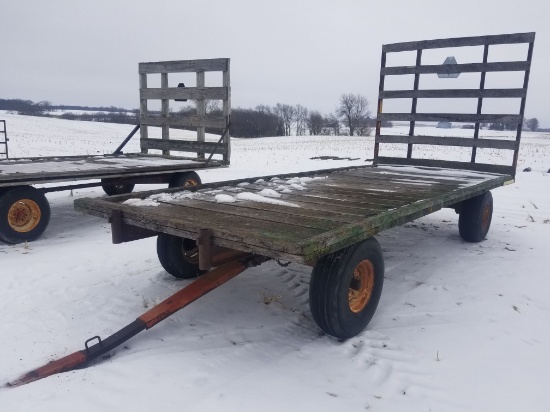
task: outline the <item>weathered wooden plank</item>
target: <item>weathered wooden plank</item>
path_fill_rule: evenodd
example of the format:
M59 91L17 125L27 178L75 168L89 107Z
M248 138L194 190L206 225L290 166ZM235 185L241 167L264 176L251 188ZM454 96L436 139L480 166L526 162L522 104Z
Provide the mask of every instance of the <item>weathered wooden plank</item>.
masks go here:
M518 88L514 89L454 89L412 90L393 90L380 92L379 96L383 99L419 98L521 98L526 96L526 89L522 88Z
M521 124L523 120L523 116L510 114L469 114L447 113L380 113L378 118L382 121L418 121L441 122L460 122L464 123L487 122L498 122L512 124Z
M378 173L385 173L398 174L411 177L432 178L439 180L450 180L465 183L472 182L476 180L486 180L493 176L483 172L453 170L452 174L447 173L441 174L439 169L420 166L418 167L412 168L406 165L373 165L372 169L369 173L377 174ZM354 172L363 172L363 169L359 168L351 171Z
M450 176L438 176L431 173L424 172L420 169L414 170L399 170L400 166L393 166L390 168L382 166L377 166L367 173L363 173L360 169L356 171L349 171L338 173L339 178L348 179L369 179L378 176L387 176L398 179L419 180L427 181L437 183L466 184L479 179L484 179L483 175L473 177L473 176L462 175Z
M318 229L326 231L340 226L343 222L336 222L332 220L311 216L298 216L293 214L285 213L285 209L298 209L284 206L279 206L279 210L275 211L264 209L244 208L238 206L238 203L249 203L249 201L234 203L218 203L210 201L202 201L195 199L176 199L174 200L162 201L163 204L171 205L181 208L190 208L202 211L207 211L215 213L222 217L227 215L238 216L279 224L281 223L295 226ZM257 206L266 205L264 203Z
M450 186L454 187L459 185L460 181L442 180L431 179L431 180L414 178L414 176L405 177L400 175L392 174L369 173L366 177L358 173L341 174L339 173L324 181L308 183L308 188L322 192L326 190L332 190L339 191L346 190L350 191L350 196L354 192L363 194L367 196L382 197L386 197L392 200L397 200L410 201L418 191L432 191L436 188ZM390 188L403 192L392 192L385 195L379 191L381 189ZM412 194L406 192L413 192Z
M224 71L228 69L228 65L229 59L225 58L218 58L216 59L188 60L139 63L138 69L140 74L161 73L190 72L221 71Z
M161 116L166 119L168 119L170 114L169 111L169 100L166 98L162 98L161 105ZM169 140L169 132L170 128L169 128L168 124L163 124L162 129L162 140ZM168 73L161 73L161 87L164 89L168 87ZM170 154L169 149L165 148L167 149L163 149L162 154L166 156Z
M312 194L300 193L292 193L290 194L282 194L279 199L296 205L301 208L314 210L333 211L342 214L349 214L359 216L371 215L387 209L389 207L371 205L360 202L347 201L343 199L339 199L317 196ZM259 189L242 190L245 192L252 192L256 193L260 191ZM234 191L223 192L233 196L238 194Z
M227 124L227 120L223 116L213 115L205 115L201 116L197 115L193 115L189 116L176 118L146 117L140 118L140 125L159 126L163 126L165 125L173 127L177 126L186 127L203 127L223 129Z
M517 149L517 142L509 140L489 139L479 139L452 137L430 136L415 136L383 135L375 137L375 141L379 143L392 143L415 144L440 145L443 146L470 147L489 148L513 150Z
M263 256L267 256L297 263L305 264L303 257L255 245L252 246L235 240L229 240L213 236L212 240L215 245L231 248L238 250L257 254ZM174 227L164 224L167 222L145 222L140 218L136 219L123 215L122 219L123 223L137 227L141 227L161 233L165 233L190 239L196 239L198 234L194 232L189 231L182 226ZM109 219L112 203L106 202L103 204L111 207L98 207L95 199L77 199L80 201L75 204L75 210L81 212L102 218ZM89 204L91 200L94 204Z
M242 201L230 204L233 207L241 209L249 209L261 212L265 211L276 212L282 215L289 215L299 217L312 217L327 220L334 222L347 223L351 223L357 221L362 215L358 213L356 214L341 213L333 209L326 211L309 207L291 208L269 203L246 201L247 202ZM217 202L214 200L208 199L196 198L195 201L199 204Z
M361 193L366 196L378 199L382 202L384 202L383 198L389 199L392 204L396 201L407 202L414 201L418 196L422 196L427 192L431 193L437 190L446 190L449 188L454 188L460 185L458 182L450 181L431 181L416 179L411 176L408 180L395 175L373 175L365 179L353 181L350 178L339 180L335 183L327 183L328 187L321 187L317 190L331 190L331 187L336 187L336 191L349 190L357 195ZM376 191L381 188L392 188L393 192L387 192L384 196L384 192Z
M347 191L349 197L363 197L380 206L393 206L413 202L425 196L425 192L414 191L412 190L402 191L398 189L387 189L383 184L371 185L370 182L364 181L360 183L363 187L357 188L358 182L351 179L346 179L337 183L337 189L332 188L332 185L327 185L323 188L319 188L317 191L322 193L323 190L332 191L335 193L342 192L346 193ZM382 188L387 190L381 190Z
M223 87L227 88L227 98L223 102L223 114L226 119L227 124L230 124L231 108L231 99L230 76L230 63L229 58L227 62L227 67L222 76ZM224 165L230 165L231 142L230 135L230 130L228 130L226 136L224 140L224 144L226 147L226 151L223 158Z
M351 224L332 231L323 233L302 243L302 250L300 254L304 256L304 260L311 262L324 255L358 242L374 235L381 231L426 215L445 207L452 205L502 185L509 179L506 175L479 183L474 186L458 189L439 196L433 197L367 218L356 224Z
M147 99L140 99L140 117L142 118L148 116ZM140 139L144 139L148 138L148 129L147 125L143 124L140 128ZM139 77L140 88L147 88L147 74L140 74ZM141 147L141 153L146 155L148 151L146 148Z
M198 87L174 88L168 88L167 86L160 88L144 88L140 89L140 99L177 99L200 100L224 100L228 99L228 87L206 87L202 86Z
M206 116L206 107L204 99L196 100L197 111L197 115L202 116ZM196 82L197 88L205 88L205 72L196 72ZM197 128L197 142L205 142L205 127L201 126ZM205 153L200 153L199 151L198 156L201 159L205 157Z
M167 150L202 153L207 152L207 153L224 154L227 147L221 145L217 146L216 143L210 142L203 142L179 140L142 139L142 147L150 149Z
M275 223L242 216L237 216L187 208L183 214L181 208L162 204L153 207L141 206L133 206L122 204L110 204L106 202L98 202L92 207L97 210L102 210L110 214L110 210L119 210L123 212L123 219L126 223L156 231L150 224L166 226L176 229L180 228L187 233L198 234L201 228L211 228L214 237L234 241L252 246L258 246L292 254L298 250L298 243L323 232L323 230L298 226L282 223ZM136 224L124 220L129 217ZM83 207L82 203L77 207Z
M377 163L382 164L410 165L415 166L440 167L443 168L460 169L494 173L512 176L515 174L515 168L508 166L487 164L451 161L426 159L411 159L391 157L378 157Z
M394 198L390 199L383 199L373 196L366 192L361 193L359 190L352 190L346 191L324 186L320 187L309 186L304 190L295 190L290 193L285 193L281 194L281 199L293 202L298 202L305 207L315 204L323 204L349 206L363 210L366 212L375 212L393 207L400 203L404 204L406 202ZM263 188L252 185L242 188L246 191L260 192Z
M381 68L381 76L392 75L428 74L446 73L445 74L460 73L489 72L525 71L530 69L530 62L526 61L515 61L513 62L501 62L479 63L474 63L450 65L432 65L410 66L401 66L385 67Z
M517 164L519 153L519 144L521 140L522 129L522 125L518 124L516 131L516 140L518 143L518 149L514 151L512 164L514 169L514 174L515 176L515 171ZM532 61L534 45L534 40L530 42L527 55L527 61L531 62ZM523 86L526 90L528 87L530 75L530 70L526 70L524 74L524 79ZM526 97L521 98L519 114L523 117L525 112Z
M486 72L481 72L479 90L485 90ZM480 123L476 121L474 128L474 135L473 137L476 141L479 137ZM482 109L483 98L479 97L478 99L476 113L481 115ZM488 59L489 45L485 45L483 55L483 63L487 63ZM471 162L475 164L477 148L473 146L471 154ZM525 92L528 89L524 88Z
M461 47L487 45L506 44L529 43L534 41L535 35L534 31L533 32L523 33L469 37L451 38L430 40L406 42L383 45L382 50L387 53L391 52L412 51L422 49L444 48L455 47Z

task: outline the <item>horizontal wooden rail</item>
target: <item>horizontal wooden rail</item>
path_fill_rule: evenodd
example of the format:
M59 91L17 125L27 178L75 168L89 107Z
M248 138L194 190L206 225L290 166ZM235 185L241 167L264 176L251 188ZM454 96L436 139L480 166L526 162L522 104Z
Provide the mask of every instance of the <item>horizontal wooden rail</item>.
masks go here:
M170 126L193 127L205 127L222 129L226 127L227 123L225 116L207 115L203 116L197 115L181 117L145 117L140 119L140 123L143 125L154 126L163 126L165 125Z
M226 71L228 67L228 63L229 59L221 58L223 59L207 59L199 60L177 61L154 62L146 63L139 63L139 74L167 73L186 72L224 71Z
M381 91L378 98L385 99L410 98L522 98L526 96L526 89L444 89L436 89L432 90L399 90Z
M512 166L508 166L488 164L478 163L464 162L441 160L410 158L386 157L377 157L377 164L404 165L416 166L437 167L467 170L501 174L513 176L515 175L515 168Z
M167 139L154 139L149 138L145 139L141 139L141 147L149 149L165 150L189 152L204 153L226 154L227 150L226 146L222 145L217 145L217 143L211 142L203 142L179 140Z
M523 120L523 116L519 115L503 114L467 114L445 113L379 113L379 120L384 121L413 121L442 122L484 123L489 123L498 122L510 124L520 124Z
M473 46L504 44L529 43L534 41L535 33L531 32L532 33L520 33L512 34L471 37L453 38L432 40L407 42L383 45L383 52L392 52L411 51L438 48L460 47Z
M181 99L204 100L224 100L228 98L228 89L225 87L206 87L204 88L191 87L187 88L152 88L140 89L140 99Z
M385 67L381 68L381 75L397 75L420 74L431 74L440 73L444 74L461 73L490 72L524 71L530 69L530 62L524 61L515 61L511 62L474 63L462 64L430 65L408 66L401 66Z
M388 135L381 135L376 137L375 143L421 144L445 146L466 147L491 148L497 149L514 150L518 147L518 142L510 140L486 139L479 139L455 137L427 136L410 136Z

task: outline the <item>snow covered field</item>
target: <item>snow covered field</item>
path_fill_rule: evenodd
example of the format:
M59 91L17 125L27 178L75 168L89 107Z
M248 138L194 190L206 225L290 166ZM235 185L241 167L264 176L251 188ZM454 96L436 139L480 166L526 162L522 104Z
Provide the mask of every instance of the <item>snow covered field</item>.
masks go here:
M495 206L492 227L486 240L478 244L464 243L458 235L457 218L453 210L444 210L376 236L385 252L386 282L377 313L365 332L343 343L322 334L311 318L308 305L309 268L293 264L282 268L273 261L249 270L156 327L133 338L110 357L87 368L57 375L15 389L0 389L0 411L152 411L171 409L191 411L519 411L546 411L550 410L550 301L547 296L550 290L550 135L524 133L516 183L493 191ZM72 204L74 198L103 196L100 188L82 190L47 194L52 206L51 224L42 238L27 245L0 245L0 385L14 379L28 370L83 348L85 340L95 335L108 336L189 282L174 279L159 266L153 238L112 246L109 226L105 220L75 213ZM373 137L280 137L232 140L232 167L199 173L205 182L260 175L363 164L372 156ZM111 153L132 128L127 126L0 114L7 121L11 157ZM359 157L359 161L309 160L316 156ZM462 156L461 149L438 152L449 158ZM447 135L472 131L429 129ZM127 152L138 151L138 139L131 142ZM434 156L433 149L425 149L425 157ZM496 151L483 154L494 159Z

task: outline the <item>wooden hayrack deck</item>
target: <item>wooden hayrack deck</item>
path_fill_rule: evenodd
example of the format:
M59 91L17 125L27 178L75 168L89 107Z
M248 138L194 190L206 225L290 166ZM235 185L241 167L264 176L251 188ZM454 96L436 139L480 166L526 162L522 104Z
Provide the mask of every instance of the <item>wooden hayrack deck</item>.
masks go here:
M311 263L321 256L372 236L381 231L453 205L513 180L511 176L461 171L392 166L372 167L368 166L329 173L323 171L234 181L203 185L200 190L163 190L99 199L76 199L75 205L76 210L108 219L114 210L122 212L123 224L151 230L151 236L160 232L193 239L197 238L200 229L207 227L212 230L214 244L221 246L300 263ZM229 195L236 201L226 204Z

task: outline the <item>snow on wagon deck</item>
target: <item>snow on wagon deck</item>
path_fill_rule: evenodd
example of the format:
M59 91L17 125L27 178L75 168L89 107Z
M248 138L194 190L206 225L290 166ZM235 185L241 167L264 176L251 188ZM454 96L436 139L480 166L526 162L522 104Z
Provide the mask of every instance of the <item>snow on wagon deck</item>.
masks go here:
M122 223L151 230L151 235L161 232L196 240L200 229L207 228L212 230L214 244L239 250L253 252L273 258L281 258L300 263L311 263L318 257L370 237L383 230L415 219L513 181L511 176L497 174L438 168L390 166L366 166L357 168L242 180L203 185L198 189L177 189L147 192L97 199L77 199L74 204L77 210L102 217L109 217L114 210L122 212Z

